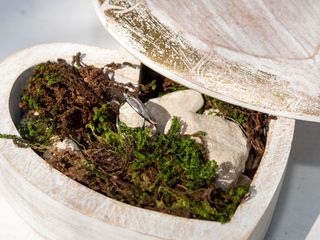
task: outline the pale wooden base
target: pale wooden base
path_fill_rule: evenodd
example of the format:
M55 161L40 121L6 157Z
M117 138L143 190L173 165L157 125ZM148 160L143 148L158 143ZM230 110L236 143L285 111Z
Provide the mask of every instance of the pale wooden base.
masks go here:
M294 128L294 120L279 118L270 124L269 134L266 151L252 185L254 190L251 199L241 204L230 222L225 224L213 222L187 219L172 216L135 207L115 201L89 189L70 179L51 167L30 149L19 149L9 140L0 140L0 185L6 192L5 196L10 204L37 232L51 240L73 240L86 239L95 240L112 239L116 240L143 239L262 239L268 227L279 193L289 154ZM71 56L80 51L87 54L85 62L101 66L112 61L120 62L125 61L137 62L122 50L114 51L74 44L49 44L36 46L20 52L10 57L0 65L0 108L2 112L0 116L0 133L18 134L13 121L18 121L19 115L17 105L23 82L29 73L22 74L25 70L38 63L59 58L71 60ZM138 74L136 70L124 71L118 74L130 79L137 79Z

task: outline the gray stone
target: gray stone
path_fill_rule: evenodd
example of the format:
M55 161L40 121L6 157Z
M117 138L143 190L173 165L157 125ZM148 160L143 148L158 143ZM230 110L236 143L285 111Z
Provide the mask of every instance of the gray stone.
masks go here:
M203 139L208 151L208 158L216 161L219 166L218 168L216 182L218 186L224 189L230 188L234 185L245 168L245 164L249 154L250 146L246 137L240 128L236 123L224 119L218 116L210 116L187 112L179 116L182 123L182 134L191 134L199 131L203 131L207 133ZM167 124L164 132L168 131L171 125L171 119Z

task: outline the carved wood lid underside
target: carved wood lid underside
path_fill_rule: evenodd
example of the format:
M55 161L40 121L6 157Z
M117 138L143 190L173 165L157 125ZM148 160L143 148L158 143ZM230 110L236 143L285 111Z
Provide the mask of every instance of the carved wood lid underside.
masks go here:
M182 84L223 100L240 106L281 116L320 122L320 0L256 0L246 1L232 0L228 1L184 0L167 1L163 0L94 0L100 18L107 30L130 52L146 65L158 72Z

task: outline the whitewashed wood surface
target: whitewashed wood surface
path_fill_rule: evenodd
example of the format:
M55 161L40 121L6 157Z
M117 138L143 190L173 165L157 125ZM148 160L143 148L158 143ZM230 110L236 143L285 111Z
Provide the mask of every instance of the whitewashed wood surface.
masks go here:
M3 60L8 54L31 45L39 43L57 41L65 41L80 42L105 47L112 42L114 46L118 46L105 32L101 25L97 20L95 14L89 1L85 0L61 0L51 1L31 0L25 1L13 0L11 1L0 1L0 28L1 32L0 47L0 60ZM320 180L320 166L319 155L320 144L317 137L320 136L320 124L306 123L298 121L293 146L293 151L290 158L287 172L277 208L266 239L271 240L284 240L289 239L296 240L305 239L313 223L320 212L320 191L317 191ZM0 200L0 219L5 222L0 229L0 239L24 240L29 228L13 212L3 200ZM4 193L0 193L0 199L2 199ZM39 240L35 237L31 239Z
M163 0L93 0L102 23L111 34L129 51L151 68L176 81L206 94L240 106L276 115L320 122L320 66L319 62L320 32L320 1L310 0L283 0L279 1L269 0L262 1L258 0L245 1L233 0L225 1L203 0L194 1L186 0L167 1Z
M106 34L104 29L98 21L91 3L86 0L56 0L52 2L47 1L35 0L19 1L21 0L14 0L10 1L0 1L0 29L1 33L0 46L0 62L8 55L16 51L29 46L45 42L62 41L78 42L90 44L103 47L107 45L115 48L119 46L116 42L110 35ZM8 193L0 189L0 240L47 240L42 237L21 219L5 200L3 196Z
M250 199L240 204L230 222L223 224L216 222L182 218L131 206L104 196L87 188L65 176L60 172L54 169L30 149L24 149L16 147L11 140L0 140L0 184L7 193L5 197L11 206L35 229L44 236L52 240L61 240L68 239L73 240L84 239L101 240L107 237L120 240L137 239L177 239L192 240L196 237L203 239L225 239L244 240L248 239L258 240L264 237L270 222L279 194L290 151L294 127L294 120L280 117L270 122L265 152L251 185L252 186ZM0 107L2 111L0 118L0 132L8 134L18 134L14 122L19 122L19 98L24 82L31 76L30 68L42 62L52 61L58 58L63 58L70 62L74 54L78 52L86 53L85 63L101 67L110 62L121 62L128 61L134 64L140 63L123 49L110 50L78 44L62 43L43 44L28 48L13 54L0 64L0 79L6 79L0 82ZM139 69L126 68L115 71L115 80L120 74L122 79L127 79L137 83L139 75Z
M0 193L0 211L1 211L0 218L0 224L1 228L0 233L0 239L3 240L45 240L38 234L28 225L14 212L10 206L4 199L1 195L6 193L2 190Z

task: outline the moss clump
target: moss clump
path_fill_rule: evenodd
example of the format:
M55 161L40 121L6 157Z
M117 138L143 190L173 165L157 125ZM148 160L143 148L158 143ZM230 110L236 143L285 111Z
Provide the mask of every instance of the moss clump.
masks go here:
M181 135L181 125L178 118L173 118L171 127L167 134L152 133L149 129L127 127L124 123L117 121L119 112L119 104L124 102L123 93L139 95L146 99L151 96L167 93L185 88L168 80L164 80L159 88L158 82L152 82L147 85L140 85L138 89L129 84L120 84L109 78L111 71L129 64L109 64L105 69L83 64L78 53L73 62L77 66L69 65L63 60L52 62L43 63L35 67L34 74L29 80L21 98L20 106L24 113L24 120L19 128L27 146L33 147L42 156L48 151L53 154L47 154L46 161L68 176L81 183L114 199L136 206L159 211L180 216L225 222L229 221L241 200L248 193L248 188L242 187L227 190L223 190L216 187L215 180L217 165L214 160L207 159L205 146L193 139L202 137L205 133L199 132L192 135ZM75 141L81 149L77 151L68 150L61 152L49 147L52 136L57 136L61 139L68 137ZM246 120L246 116L237 115L238 121Z
M30 142L39 144L43 145L47 145L49 144L51 140L50 140L53 135L53 126L45 119L40 119L35 117L31 119L30 119L23 124L20 125L19 130L22 137Z
M109 192L110 196L120 200L124 197L123 201L138 206L143 207L181 216L226 222L230 219L244 195L247 194L248 189L243 187L239 187L232 190L224 191L215 187L214 182L217 166L216 161L206 159L204 152L205 150L203 145L196 142L192 137L201 135L204 133L198 133L194 135L180 135L181 125L178 118L173 118L171 127L167 134L152 135L149 129L138 128L134 129L127 127L124 123L120 123L117 131L112 131L107 122L103 124L100 119L108 119L104 114L100 115L102 109L96 109L95 114L99 120L87 125L87 127L95 138L104 143L107 149L111 149L125 161L124 167L115 174L112 174L113 182L117 182L117 192L121 192L121 198L116 198L117 194ZM101 172L97 175L104 175ZM94 171L96 175L96 168Z
M205 96L206 106L207 109L214 108L212 109L217 109L219 112L215 114L221 115L227 118L229 118L237 122L242 125L246 123L250 117L250 110L245 109L222 101L211 97Z

